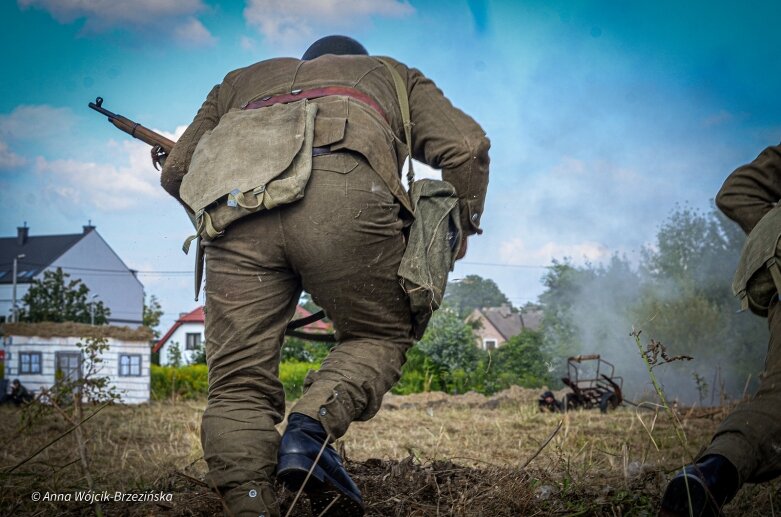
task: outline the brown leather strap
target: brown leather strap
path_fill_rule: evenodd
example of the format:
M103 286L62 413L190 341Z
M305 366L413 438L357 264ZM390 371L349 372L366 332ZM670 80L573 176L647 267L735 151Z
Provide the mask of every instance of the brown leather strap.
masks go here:
M350 97L372 108L387 122L388 120L384 112L377 102L370 96L354 88L338 86L331 86L293 92L285 94L264 97L246 104L243 109L255 109L280 104L295 102L302 99L314 99L334 95Z

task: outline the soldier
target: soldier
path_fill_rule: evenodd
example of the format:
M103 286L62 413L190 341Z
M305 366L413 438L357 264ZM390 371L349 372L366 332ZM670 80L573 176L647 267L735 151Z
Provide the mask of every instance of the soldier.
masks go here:
M749 236L732 289L743 298L745 307L768 318L770 339L765 366L758 392L749 400L741 403L720 425L711 443L694 464L686 467L670 481L663 498L661 515L720 515L722 506L732 500L744 482L763 482L777 477L781 472L781 422L777 411L781 404L781 308L778 301L778 286L781 280L777 265L770 260L777 254L778 239L781 234L781 208L776 206L781 198L781 146L767 147L752 163L737 169L727 178L715 201L723 213L738 223Z
M410 202L399 176L406 155L404 123L393 75L382 61L369 55L361 44L344 36L329 36L314 43L300 59L284 58L266 60L229 73L212 91L164 163L161 181L164 188L181 202L196 144L228 114L245 107L282 113L301 98L317 108L311 145L311 173L302 199L243 217L203 244L206 261L206 349L210 386L201 435L210 484L218 488L233 515L278 515L273 482L275 477L293 490L300 488L314 463L318 461L305 487L315 516L329 506L328 515L363 515L363 500L333 448L325 445L342 436L352 421L371 419L379 409L383 396L399 378L406 352L413 343L410 305L396 275L405 249L405 228L412 220ZM481 233L479 226L488 179L488 139L475 121L452 105L434 83L417 70L389 58L382 58L401 76L411 112L412 156L438 169L457 191L463 236ZM310 372L305 381L305 393L292 408L282 440L274 427L284 418L286 398L277 374L283 334L304 288L333 321L338 343L317 372ZM279 123L264 139L247 145L248 152L260 149L262 159L288 161L308 135L304 121L300 130ZM458 252L459 258L466 252L466 237ZM236 202L245 207L243 195L236 193ZM252 191L261 199L264 187ZM252 138L253 131L236 137Z
M11 391L9 396L9 400L11 401L18 407L33 400L33 395L22 385L18 379L14 379L11 384Z
M538 400L538 404L540 411L545 412L562 412L562 404L555 398L554 394L550 391L545 391L542 395Z

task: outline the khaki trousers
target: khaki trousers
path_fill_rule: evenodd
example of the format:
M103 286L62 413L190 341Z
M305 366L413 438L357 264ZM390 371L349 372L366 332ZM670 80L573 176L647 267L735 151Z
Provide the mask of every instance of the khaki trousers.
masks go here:
M768 317L770 338L764 371L762 375L758 392L750 399L738 405L720 425L712 442L703 454L718 454L724 456L737 467L741 483L766 481L781 474L781 306L776 299L770 306Z
M384 394L397 382L407 349L412 345L410 306L396 276L404 248L400 208L382 180L359 155L346 152L314 157L312 175L303 200L249 216L231 225L224 235L206 244L206 351L209 374L208 402L202 421L202 444L209 471L207 480L224 491L249 482L272 482L280 437L275 427L285 415L285 395L277 374L285 326L292 318L303 288L333 321L338 341L318 371L307 375L304 395L291 410L318 419L335 439L343 435L352 421L369 419L378 411Z

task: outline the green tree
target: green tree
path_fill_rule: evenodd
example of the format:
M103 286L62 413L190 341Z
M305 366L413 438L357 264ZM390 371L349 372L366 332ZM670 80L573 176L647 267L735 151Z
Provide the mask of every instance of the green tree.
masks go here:
M89 289L80 279L68 280L70 276L58 267L56 271L46 270L42 279L34 280L30 288L23 298L25 306L19 313L20 321L31 322L66 322L91 323L94 314L94 324L102 325L107 323L110 310L99 300L89 301Z
M554 261L543 280L547 290L539 297L544 309L543 327L545 350L553 358L554 380L562 375L566 357L580 353L598 353L617 365L617 374L627 378L645 378L643 367L634 356L627 356L626 342L632 327L642 330L644 335L666 344L671 355L684 354L694 356L695 362L691 364L676 363L659 370L657 374L670 390L694 403L695 399L690 380L692 368L701 372L715 372L721 367L726 372L726 387L733 394L741 393L748 375L761 369L764 346L757 345L767 342L766 323L751 314L737 314L738 304L731 292L730 284L745 237L736 225L714 210L703 212L684 207L676 209L660 226L654 244L644 249L639 266L634 269L624 257L614 256L604 265L575 266L566 260Z
M765 348L757 344L767 342L767 329L764 320L751 314L737 312L738 303L731 291L731 280L737 264L745 237L737 225L715 210L703 212L686 207L677 209L661 226L654 246L644 251L641 267L645 271L646 279L641 298L633 310L638 321L647 321L642 330L678 353L693 355L700 365L704 363L714 368L721 364L733 374L727 381L728 391L739 394L749 373L754 373L761 368ZM688 376L691 366L680 365L670 368L679 374Z
M180 346L178 342L171 342L168 348L168 366L176 367L177 368L181 366L183 362L182 351Z
M151 295L148 304L145 301L143 309L143 325L153 330L154 341L160 339L160 332L158 328L159 327L161 318L164 313L158 299L155 295Z
M509 300L493 280L483 278L478 275L468 275L460 280L452 282L448 282L444 298L444 302L455 310L461 319L466 318L475 308L486 307L497 307L503 304L511 305Z
M436 385L442 390L459 393L478 387L473 384L478 380L475 375L479 373L479 366L486 353L475 346L475 339L472 327L464 322L453 309L445 307L435 312L424 335L418 344L419 349L426 357L427 370L424 375L432 375L436 377Z
M492 365L497 383L496 389L505 389L512 385L517 385L529 388L537 388L550 383L550 359L545 352L542 333L530 330L524 330L519 334L512 337L500 346L493 354Z
M539 297L540 302L543 307L543 334L546 348L553 358L565 358L580 351L583 345L575 315L579 299L583 293L586 285L594 280L596 276L595 272L588 268L581 268L573 266L567 258L561 261L554 260L543 278L543 283L546 289Z

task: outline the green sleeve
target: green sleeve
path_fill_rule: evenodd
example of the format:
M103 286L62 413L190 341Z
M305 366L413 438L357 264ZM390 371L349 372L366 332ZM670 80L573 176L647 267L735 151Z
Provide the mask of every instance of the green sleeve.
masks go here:
M775 206L781 198L781 145L766 148L754 161L737 169L726 179L717 196L716 203L720 210L731 219L738 223L745 232L749 233L763 216Z
M466 236L482 232L479 225L483 210L488 182L490 142L483 130L472 118L452 105L437 86L416 69L408 69L407 80L412 126L413 155L416 159L442 171L442 178L454 186L459 198L462 228Z

